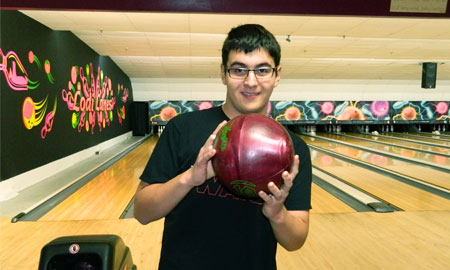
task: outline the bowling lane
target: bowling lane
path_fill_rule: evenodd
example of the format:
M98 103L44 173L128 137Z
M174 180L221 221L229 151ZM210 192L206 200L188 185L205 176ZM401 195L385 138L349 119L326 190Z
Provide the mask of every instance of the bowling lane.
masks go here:
M426 151L437 153L441 153L445 155L450 155L450 148L446 148L440 147L437 145L435 146L427 144L423 144L420 140L400 140L394 139L390 136L374 136L369 134L349 133L345 133L348 135L360 138L369 139L378 142L393 144L400 146L415 148L416 149Z
M344 142L371 149L390 153L400 155L404 157L411 158L417 160L421 162L425 161L426 162L450 169L450 158L445 157L438 155L416 151L415 150L407 149L393 145L392 146L388 145L380 144L373 142L365 141L354 138L342 136L338 134L326 133L317 133L317 136L337 140Z
M418 132L416 133L410 133L411 135L424 137L440 139L449 141L450 139L450 133L446 132L440 132L440 134L434 134L430 132ZM404 133L399 133L402 134L406 134Z
M399 138L418 141L419 142L423 142L430 143L447 147L450 147L450 138L445 136L436 135L425 133L383 133L382 131L381 135L389 137Z
M84 220L103 219L117 219L122 213L132 198L137 187L139 177L157 141L156 136L147 140L140 146L109 168L93 179L83 187L74 193L38 220L40 221ZM312 185L312 213L345 213L356 212L355 210L314 183Z
M321 139L317 139L312 137L299 135L306 143L332 151L347 157L352 158L402 174L446 189L450 190L450 174L441 171L400 160L369 152Z
M343 179L347 182L395 206L404 210L418 211L429 210L450 210L450 200L446 199L423 190L393 179L384 175L355 165L333 157L315 150L311 149L312 164L338 177Z
M311 192L311 202L312 206L311 213L345 213L356 212L355 210L323 189L316 184L312 183Z
M51 210L39 219L41 221L82 220L103 219L118 219L130 201L133 197L139 182L139 178L157 141L157 135L147 140L127 155L108 168Z

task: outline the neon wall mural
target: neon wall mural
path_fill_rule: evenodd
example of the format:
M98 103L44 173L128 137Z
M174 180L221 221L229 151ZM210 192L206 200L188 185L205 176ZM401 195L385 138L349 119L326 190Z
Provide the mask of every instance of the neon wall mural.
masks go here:
M392 120L397 121L426 121L437 120L437 121L450 119L449 102L441 101L411 101L413 102L405 101L397 101L392 104L393 113Z
M8 51L5 55L0 47L0 55L2 59L0 66L0 71L2 71L5 77L7 83L12 90L19 91L25 91L39 87L39 82L34 82L28 78L28 74L22 63L20 59L16 53L12 51ZM28 54L33 55L33 57L30 61L30 63L36 62L39 68L42 69L38 59L37 60L34 59L34 55L31 50ZM18 75L18 71L20 72Z
M0 69L2 72L10 89L16 91L36 91L40 85L40 80L31 80L25 67L17 53L13 51L9 51L5 55L0 47L0 55L2 59L2 63L0 65ZM35 102L32 97L29 96L24 99L22 106L22 117L25 128L29 130L40 125L45 118L45 120L41 129L41 138L45 140L46 134L52 130L54 117L56 113L57 103L57 98L54 99L52 110L48 111L48 96L43 99ZM45 72L47 78L50 83L54 84L55 80L52 75L50 61L45 59L44 71L38 57L30 50L28 53L28 61L31 65L31 68L35 68L42 72Z
M73 112L71 120L72 127L80 132L84 129L94 135L95 125L101 131L113 121L116 102L111 80L103 72L98 66L96 75L91 62L86 68L73 66L70 72L70 79L67 83L67 89L62 89L62 100L67 104L67 108ZM29 96L24 99L22 106L22 117L25 128L29 130L40 125L44 119L41 129L41 138L45 139L48 133L52 131L55 116L57 107L57 100L56 95L50 111L48 97L34 102L33 97ZM19 56L13 51L4 54L0 47L0 54L2 61L0 68L10 89L16 91L28 91L30 90L39 91L40 81L30 79L28 73ZM39 70L44 72L49 83L54 84L55 80L51 72L51 66L50 61L46 59L43 68L38 57L33 51L29 51L28 56L28 60L31 65ZM121 96L123 103L127 103L128 99L129 91L123 84L118 84L117 89L118 96ZM123 105L115 111L121 125L126 116L125 106Z
M0 181L65 157L131 131L129 109L133 99L130 78L108 57L99 55L69 31L53 31L20 12L0 10L2 29L2 38L0 42L0 66L1 138Z
M62 100L66 103L67 107L72 113L71 124L73 128L80 132L84 130L93 134L96 125L100 132L114 120L114 110L116 103L116 98L113 91L111 79L107 77L98 66L97 72L94 71L92 63L84 67L72 66L70 74L70 79L67 83L67 89L62 89ZM128 89L119 84L117 93L126 94L121 98L126 104L128 93ZM124 105L121 110L117 112L120 125L126 114Z
M380 122L396 120L411 121L435 121L450 120L449 102L445 101L428 101L418 102L396 101L271 101L269 105L267 113L271 117L280 122L289 124L304 123L315 123L335 121L340 122ZM224 101L149 101L150 121L156 124L164 124L176 115L183 113L222 105Z
M292 101L288 102L284 101L275 101L274 104L275 109L271 115L278 121L282 122L309 121L330 121L334 120L339 121L348 121L385 120L390 120L389 111L389 102L385 101L301 101Z
M118 96L122 96L122 101L124 104L127 103L129 94L129 90L122 84L118 84L117 90L118 94ZM119 124L122 125L126 117L126 110L125 105L122 105L121 107L116 110L118 118Z
M171 120L174 117L179 114L199 110L203 110L222 105L224 101L150 101L149 106L150 122L160 123L164 123Z

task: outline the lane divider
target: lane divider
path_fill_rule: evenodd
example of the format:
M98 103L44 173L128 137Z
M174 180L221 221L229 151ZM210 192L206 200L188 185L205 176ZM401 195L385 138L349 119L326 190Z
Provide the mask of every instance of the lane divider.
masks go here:
M401 210L398 208L392 206L375 198L360 190L343 182L336 177L322 171L318 169L313 167L312 171L314 175L320 178L338 189L354 198L360 202L370 207L376 212L384 213L388 212L392 212L396 210Z

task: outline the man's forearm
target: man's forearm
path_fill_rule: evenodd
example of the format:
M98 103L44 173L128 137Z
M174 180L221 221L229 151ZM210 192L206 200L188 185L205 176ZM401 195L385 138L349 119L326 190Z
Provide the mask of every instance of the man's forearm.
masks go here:
M165 183L159 184L148 184L141 182L136 193L134 204L134 216L140 223L145 224L159 219L166 216L186 195L193 187L193 186L187 184L186 178L191 177L191 168L183 173Z
M274 235L280 245L282 245L285 249L289 251L293 251L298 249L302 247L306 240L308 234L309 226L309 211L288 211L283 207L282 214L275 220L270 220Z

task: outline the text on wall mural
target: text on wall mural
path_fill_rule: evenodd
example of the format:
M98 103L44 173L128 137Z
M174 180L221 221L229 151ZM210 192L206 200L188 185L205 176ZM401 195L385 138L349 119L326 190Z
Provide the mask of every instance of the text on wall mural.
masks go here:
M116 99L114 96L111 79L104 75L99 66L95 76L92 62L84 68L76 66L71 67L70 79L68 82L67 89L62 89L62 98L67 105L68 109L72 111L72 127L80 132L84 129L93 133L96 125L100 132L107 126L109 126L113 118L113 111L116 104ZM119 114L119 122L126 117L124 106ZM124 96L128 94L128 90L119 85L118 92L123 91Z

